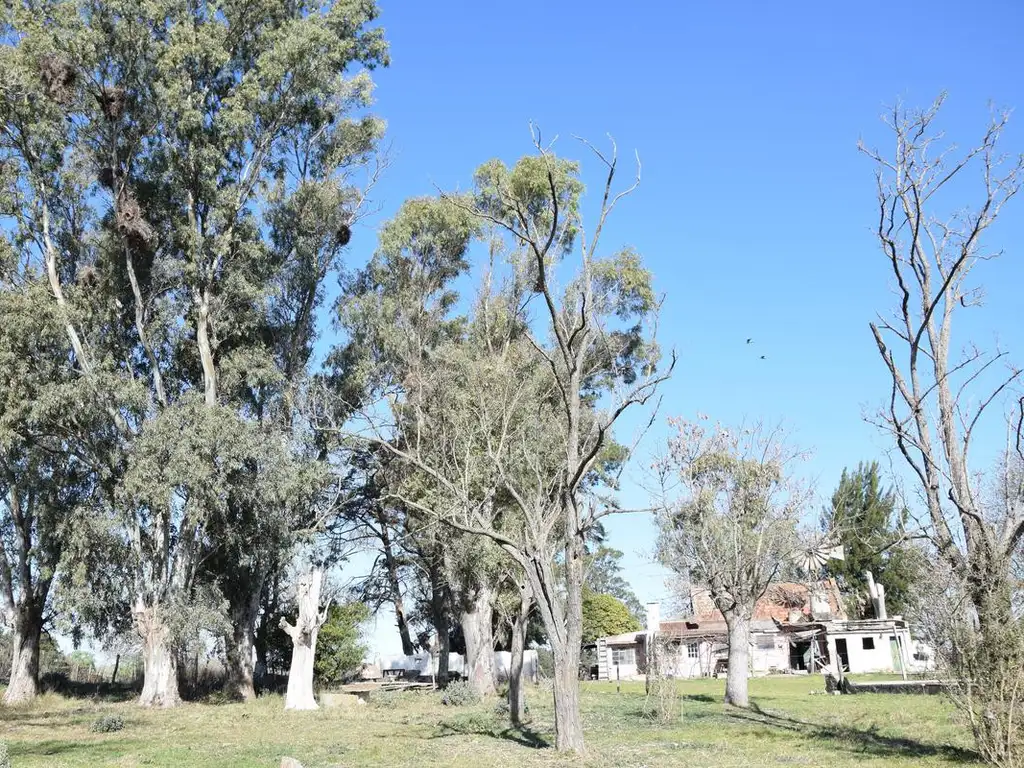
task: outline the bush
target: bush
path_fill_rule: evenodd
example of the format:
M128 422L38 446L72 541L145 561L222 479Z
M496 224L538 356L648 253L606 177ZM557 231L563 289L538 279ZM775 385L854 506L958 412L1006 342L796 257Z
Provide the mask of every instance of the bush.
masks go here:
M97 733L106 733L119 731L123 729L125 725L123 718L117 714L108 714L100 717L91 724L90 731Z
M63 672L49 672L40 676L39 685L41 692L63 694L69 691L70 685L70 680L67 674Z
M6 742L0 742L0 768L11 768L11 765L8 748Z
M380 689L382 690L373 691L369 694L368 701L371 706L378 709L396 709L401 702L403 694L400 690L390 690Z
M469 683L469 681L453 681L445 688L440 702L445 706L465 706L479 703L480 699L479 695L472 687Z

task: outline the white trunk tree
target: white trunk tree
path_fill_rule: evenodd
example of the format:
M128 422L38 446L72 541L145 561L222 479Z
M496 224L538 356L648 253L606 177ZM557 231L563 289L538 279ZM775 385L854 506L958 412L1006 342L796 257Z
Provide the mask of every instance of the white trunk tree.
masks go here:
M314 666L317 638L320 628L326 620L329 605L320 608L323 573L322 568L313 568L299 578L297 589L298 616L294 626L282 618L279 626L291 637L293 645L285 704L285 709L310 710L318 708L313 689Z
M658 548L660 561L686 581L706 587L728 625L729 657L725 702L740 707L748 707L750 625L755 605L778 575L784 563L796 552L798 520L808 497L805 487L793 477L793 465L801 455L787 445L781 429L765 429L759 425L729 429L717 426L709 430L701 423L673 420L676 431L657 467L662 492Z

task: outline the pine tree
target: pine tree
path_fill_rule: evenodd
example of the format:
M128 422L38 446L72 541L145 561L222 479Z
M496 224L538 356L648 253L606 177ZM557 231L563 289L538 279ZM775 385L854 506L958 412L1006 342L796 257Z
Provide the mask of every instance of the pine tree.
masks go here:
M897 509L897 499L892 489L883 487L877 462L862 463L852 472L845 469L833 495L831 507L822 512L822 529L836 531L844 548L844 560L829 560L826 566L827 573L836 579L843 591L849 596L847 608L849 613L870 618L872 610L866 592L865 571L871 571L876 580L885 587L889 614L900 614L905 608L919 559L918 553L904 541L903 530L907 514L905 509Z

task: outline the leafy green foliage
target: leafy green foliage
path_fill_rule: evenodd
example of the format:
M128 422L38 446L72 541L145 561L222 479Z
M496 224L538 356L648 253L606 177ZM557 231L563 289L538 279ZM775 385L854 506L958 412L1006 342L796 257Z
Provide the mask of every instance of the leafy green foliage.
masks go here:
M23 348L0 346L3 391L19 395L0 410L0 440L49 412L73 421L45 434L69 435L82 445L61 445L53 454L80 458L93 474L85 474L73 459L65 464L83 476L59 488L89 487L91 501L66 548L75 559L61 574L62 594L78 625L121 632L127 607L167 607L186 624L223 609L216 591L236 610L282 561L296 534L323 513L324 455L301 426L318 309L367 198L357 181L374 156L384 123L368 113L373 85L367 71L388 62L387 47L371 0L340 0L334 3L222 0L196 6L168 0L150 2L61 0L6 6L0 55L0 286ZM47 379L65 386L46 393L32 393L33 354L53 369ZM34 550L50 558L51 548L37 543Z
M844 548L844 560L829 560L825 566L828 575L833 576L850 598L847 609L863 617L872 617L871 604L866 594L865 571L871 571L875 579L885 587L887 609L890 614L902 614L909 606L909 594L915 580L920 576L924 565L920 553L902 540L907 511L898 508L896 496L893 490L882 488L878 462L862 463L852 472L844 470L839 483L833 494L831 507L825 509L822 515L822 530L834 531Z
M89 730L95 733L109 733L123 730L125 726L125 722L122 716L118 714L104 714L91 723Z
M641 624L630 612L625 604L611 595L592 592L588 590L583 595L583 643L591 643L602 637L616 635L641 630Z
M318 635L314 671L316 679L323 684L343 682L359 671L366 649L361 639L362 625L370 618L369 610L366 605L360 602L349 602L342 604L332 604L328 611L327 619L321 627Z
M455 707L470 706L479 703L482 698L468 681L461 680L457 680L450 683L443 691L441 697L441 702L444 706Z
M370 706L376 709L392 710L397 708L402 702L404 693L400 690L392 690L382 689L380 690L372 691L369 696L369 702Z
M621 560L623 556L623 552L600 543L587 557L587 565L585 575L585 586L594 593L610 595L624 604L634 618L639 622L645 619L645 610L631 587L622 574Z

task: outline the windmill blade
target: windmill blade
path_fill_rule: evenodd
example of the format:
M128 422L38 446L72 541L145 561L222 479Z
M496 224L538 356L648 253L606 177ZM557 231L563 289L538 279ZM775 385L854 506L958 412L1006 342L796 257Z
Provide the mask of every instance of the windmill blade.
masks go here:
M844 545L841 544L831 548L828 555L829 559L841 560L845 561L845 552Z

